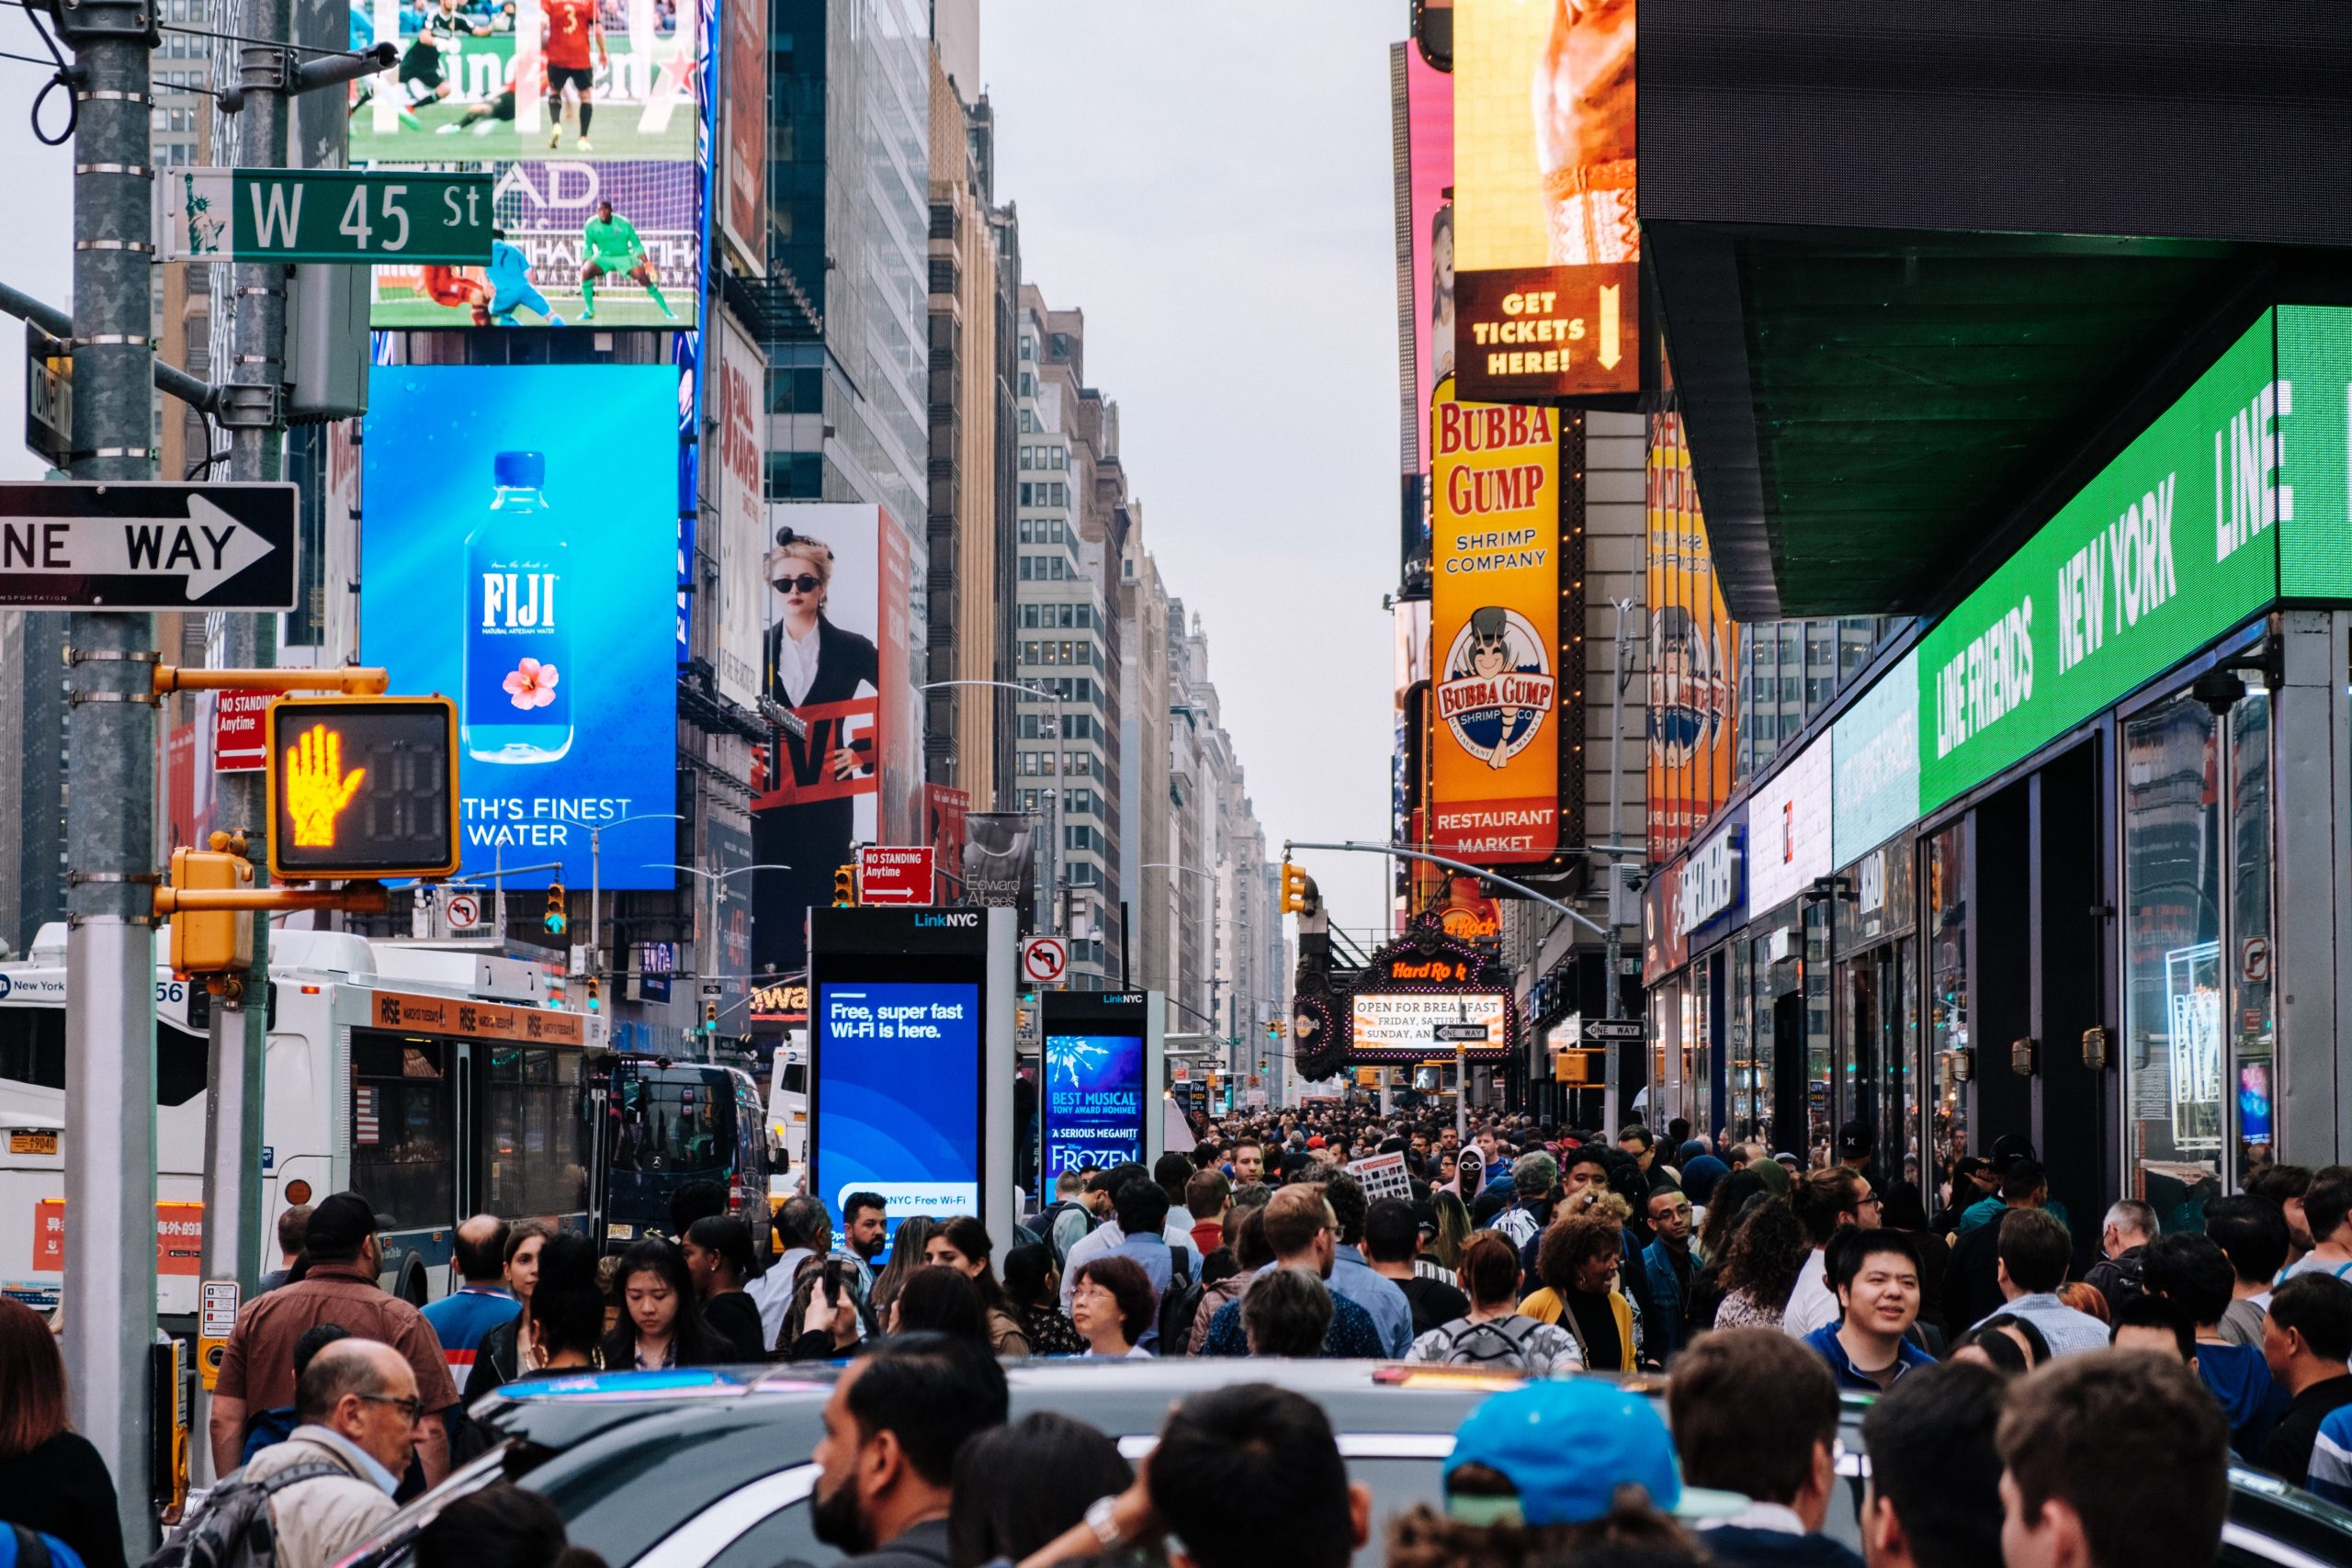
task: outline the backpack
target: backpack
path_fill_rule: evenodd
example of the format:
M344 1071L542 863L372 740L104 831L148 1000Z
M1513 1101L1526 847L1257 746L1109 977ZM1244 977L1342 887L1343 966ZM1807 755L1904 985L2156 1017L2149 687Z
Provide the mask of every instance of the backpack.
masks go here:
M1432 1363L1524 1370L1527 1366L1526 1342L1544 1324L1514 1313L1510 1317L1476 1324L1464 1322L1460 1328L1443 1327L1434 1331L1441 1336L1439 1354L1429 1359Z
M289 1466L258 1482L231 1478L215 1486L202 1508L142 1564L142 1568L277 1568L276 1534L270 1509L271 1497L285 1488L311 1480L351 1476L349 1470L324 1462L311 1462Z
M61 1540L19 1525L8 1524L0 1539L8 1542L14 1557L2 1568L83 1568L80 1557Z
M1071 1200L1059 1200L1041 1211L1037 1217L1036 1228L1053 1254L1057 1265L1067 1265L1066 1251L1057 1235L1057 1220L1063 1213L1074 1209L1084 1212L1087 1223L1085 1234L1091 1234L1096 1224L1094 1215L1083 1203Z
M1171 1287L1163 1296L1158 1317L1159 1347L1161 1357L1188 1355L1192 1333L1203 1303L1205 1289L1195 1280L1180 1287L1171 1280Z

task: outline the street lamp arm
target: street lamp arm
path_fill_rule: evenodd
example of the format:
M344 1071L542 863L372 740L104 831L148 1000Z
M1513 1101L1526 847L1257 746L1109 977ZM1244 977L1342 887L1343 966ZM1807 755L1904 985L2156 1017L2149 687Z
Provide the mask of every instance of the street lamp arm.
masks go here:
M673 863L641 863L645 869L670 869L716 880L723 881L730 877L762 870L792 870L791 865L775 863L765 863L735 868L725 872L714 873L696 867Z
M1285 860L1293 848L1391 855L1426 862L1497 883L1523 897L1545 905L1604 939L1610 936L1609 931L1569 905L1506 876L1475 865L1400 845L1361 842L1316 842L1285 840L1284 848Z

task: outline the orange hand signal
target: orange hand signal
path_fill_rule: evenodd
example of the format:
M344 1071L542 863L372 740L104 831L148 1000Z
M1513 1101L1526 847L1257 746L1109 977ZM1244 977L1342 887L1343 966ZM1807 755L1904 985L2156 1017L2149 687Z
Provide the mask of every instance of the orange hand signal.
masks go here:
M339 732L319 725L302 732L296 745L288 749L282 785L293 827L293 840L298 847L332 847L335 841L335 821L365 779L365 769L355 770L346 777L341 773Z

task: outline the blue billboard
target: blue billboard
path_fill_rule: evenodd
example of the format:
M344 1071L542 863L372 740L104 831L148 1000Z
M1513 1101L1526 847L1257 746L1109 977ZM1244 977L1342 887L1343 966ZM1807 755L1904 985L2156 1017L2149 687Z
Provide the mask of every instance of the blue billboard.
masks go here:
M673 366L375 367L362 444L360 660L388 669L393 692L455 694L459 706L463 874L555 862L560 872L532 874L529 884L589 882L592 829L602 827L601 886L614 889L669 888L675 884L675 662L672 625L677 523L679 370Z
M1113 1032L1050 1032L1044 1042L1045 1083L1041 1107L1044 1186L1067 1170L1089 1168L1103 1169L1124 1163L1145 1163L1145 1130L1143 1119L1144 1040L1139 1034Z
M960 982L820 981L817 1000L811 1146L820 1197L841 1234L842 1197L868 1190L882 1195L892 1229L908 1215L980 1215L981 1023L978 986Z

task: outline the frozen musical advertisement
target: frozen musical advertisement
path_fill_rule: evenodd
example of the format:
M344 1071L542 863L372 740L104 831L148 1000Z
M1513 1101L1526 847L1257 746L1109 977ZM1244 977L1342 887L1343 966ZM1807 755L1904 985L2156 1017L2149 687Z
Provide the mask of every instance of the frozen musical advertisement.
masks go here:
M1690 450L1679 413L1650 415L1645 494L1647 547L1645 571L1648 636L1646 796L1648 858L1657 863L1680 852L1730 796L1735 752L1736 633L1720 592L1692 475Z
M1563 818L1564 778L1577 767L1576 735L1564 733L1564 716L1581 722L1580 709L1564 702L1561 660L1576 656L1575 629L1563 616L1576 576L1572 530L1564 525L1559 415L1547 408L1454 402L1450 383L1441 383L1433 402L1430 438L1435 519L1430 652L1429 841L1438 852L1480 865L1525 865L1551 861L1576 835Z
M1635 0L1461 0L1455 7L1453 68L1453 174L1457 297L1456 366L1463 397L1500 401L1633 393L1642 383L1635 131Z
M1148 1164L1160 1153L1163 1129L1153 1124L1159 1112L1164 1043L1164 1000L1155 993L1045 989L1039 998L1044 1044L1038 1120L1044 1179L1049 1183L1066 1170L1107 1169L1123 1163Z
M409 367L375 367L362 446L359 660L388 669L393 691L454 694L458 705L463 874L556 861L560 872L529 874L528 886L590 879L590 829L602 827L602 885L607 888L665 888L673 885L675 770L668 749L612 743L613 734L668 734L676 699L671 623L677 493L674 418L679 374L672 366Z
M792 971L802 963L801 912L811 905L831 904L833 870L854 860L852 843L912 843L922 829L920 716L911 649L913 547L904 527L885 508L865 504L772 503L767 508L769 543L763 558L767 602L763 648L763 694L789 716L756 755L752 815L756 862L792 867L759 877L753 954L756 965Z
M720 696L744 708L756 710L761 691L768 582L763 574L767 541L763 430L765 360L758 345L728 316L719 335L717 368L718 579L717 595L716 678Z

